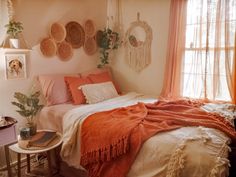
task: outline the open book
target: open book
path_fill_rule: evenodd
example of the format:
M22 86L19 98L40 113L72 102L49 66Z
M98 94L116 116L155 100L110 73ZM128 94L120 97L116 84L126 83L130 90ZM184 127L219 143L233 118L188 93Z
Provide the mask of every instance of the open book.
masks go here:
M31 138L29 141L29 142L28 146L33 147L44 147L48 146L51 141L57 137L57 136L56 132L52 131L41 131L39 132L38 132L33 136Z

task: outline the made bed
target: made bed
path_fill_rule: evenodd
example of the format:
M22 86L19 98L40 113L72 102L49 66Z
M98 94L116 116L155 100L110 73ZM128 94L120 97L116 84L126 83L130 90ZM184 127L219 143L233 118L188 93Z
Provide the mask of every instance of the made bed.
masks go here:
M233 128L232 122L235 117L235 106L227 104L222 105L212 104L208 104L200 107L205 112L216 112L225 117L224 124L228 126L226 132L217 129L204 126L191 125L176 127L172 129L158 132L149 137L140 144L140 148L131 162L131 165L127 167L128 171L123 174L118 173L125 164L115 166L109 166L109 162L116 158L121 159L129 152L122 152L111 157L100 158L102 151L94 155L99 157L87 157L83 160L81 160L81 150L86 157L86 146L81 145L82 137L86 137L82 127L86 120L95 114L106 111L114 110L118 110L142 103L144 105L152 104L157 102L156 98L146 96L132 92L100 102L92 104L84 104L76 105L69 103L65 103L49 106L43 108L38 119L38 127L41 129L51 129L63 133L63 142L60 155L63 161L69 165L77 169L84 169L81 165L82 162L84 166L90 166L86 158L97 159L94 163L99 163L104 160L109 172L105 173L101 168L95 170L102 176L107 176L120 177L124 176L131 177L216 177L228 177L228 169L230 164L228 158L229 146L232 137L234 139L236 134ZM94 139L94 143L99 145L98 139ZM119 132L125 131L120 127ZM97 174L90 174L90 176L97 176ZM123 141L120 146L125 146ZM129 151L129 147L125 149Z

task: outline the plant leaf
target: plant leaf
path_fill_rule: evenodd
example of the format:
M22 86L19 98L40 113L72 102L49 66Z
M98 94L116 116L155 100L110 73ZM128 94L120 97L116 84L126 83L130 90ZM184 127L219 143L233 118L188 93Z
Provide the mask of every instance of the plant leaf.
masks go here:
M32 115L32 112L28 110L23 110L25 111L21 110L16 110L16 112L18 112L21 116L26 117L30 117L28 116Z
M14 94L14 98L16 98L18 102L20 102L22 104L26 104L27 102L27 96L26 95L19 92L17 92Z
M22 110L25 110L25 106L22 104L15 102L11 102L12 104L16 106Z

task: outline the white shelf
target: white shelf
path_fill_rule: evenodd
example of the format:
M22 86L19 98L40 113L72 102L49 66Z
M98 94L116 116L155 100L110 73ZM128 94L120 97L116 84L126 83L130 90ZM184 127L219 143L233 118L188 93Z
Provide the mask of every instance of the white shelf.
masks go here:
M28 52L33 50L31 49L24 49L18 48L20 49L12 48L0 48L0 49L4 51L15 52Z

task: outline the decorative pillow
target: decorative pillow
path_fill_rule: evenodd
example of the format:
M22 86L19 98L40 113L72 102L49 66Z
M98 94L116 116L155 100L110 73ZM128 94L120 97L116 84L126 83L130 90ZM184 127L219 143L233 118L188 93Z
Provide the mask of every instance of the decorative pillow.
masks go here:
M88 77L93 83L98 83L107 82L111 81L114 85L118 93L121 93L119 86L116 84L114 82L111 76L108 71L106 71L101 73L95 74L89 74Z
M67 85L69 89L72 96L73 103L76 104L82 104L86 103L86 101L84 95L80 89L77 88L79 87L86 84L92 84L92 82L88 79L90 78L84 77L66 77L64 78Z
M65 74L47 74L43 75L39 75L38 78L41 88L43 96L45 97L47 106L69 102L71 101L71 97L69 93L65 82L64 79ZM79 77L79 75L75 75L75 74L73 75Z
M87 103L91 104L96 103L119 96L112 82L102 82L104 83L92 84L84 85L79 87L78 89L80 89L81 88L84 95L85 95L86 101Z

